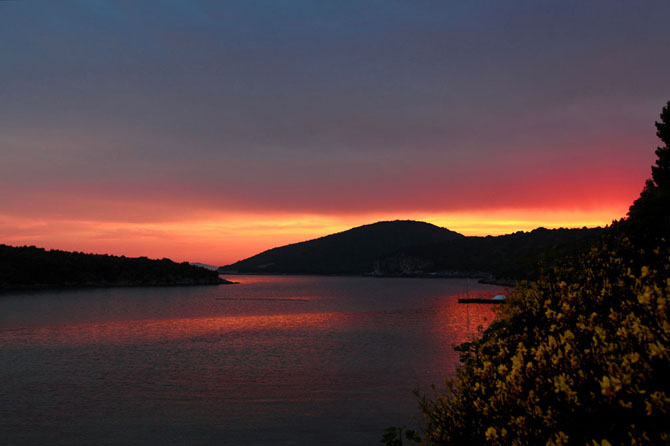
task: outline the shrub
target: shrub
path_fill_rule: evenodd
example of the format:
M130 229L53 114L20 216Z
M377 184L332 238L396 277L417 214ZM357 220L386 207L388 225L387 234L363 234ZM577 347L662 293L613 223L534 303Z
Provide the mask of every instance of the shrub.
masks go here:
M545 445L670 444L670 279L669 252L667 248L637 249L627 237L612 229L599 245L586 254L545 275L537 282L521 284L499 311L498 317L481 338L460 348L463 365L454 380L448 381L449 392L432 400L424 398L421 403L426 429L424 443L451 445Z

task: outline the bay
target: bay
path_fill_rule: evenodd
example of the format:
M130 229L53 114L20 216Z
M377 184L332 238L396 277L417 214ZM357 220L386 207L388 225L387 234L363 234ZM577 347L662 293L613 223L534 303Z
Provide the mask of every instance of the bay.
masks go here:
M431 385L443 390L445 377L454 375L459 359L452 346L469 340L494 317L492 306L457 304L467 288L466 279L388 279L361 277L265 276L226 276L240 284L224 286L79 289L0 294L0 444L130 444L361 445L378 444L384 428L393 425L413 426L412 417L419 415L413 388L432 394ZM499 287L469 282L470 295L490 296L504 291Z

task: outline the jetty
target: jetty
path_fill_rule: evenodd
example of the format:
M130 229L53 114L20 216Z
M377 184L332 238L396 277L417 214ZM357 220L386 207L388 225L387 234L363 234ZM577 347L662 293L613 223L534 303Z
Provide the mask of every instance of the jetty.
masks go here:
M489 304L500 304L505 303L506 296L502 295L497 295L491 298L474 297L472 298L468 297L464 298L459 298L457 303L466 303Z

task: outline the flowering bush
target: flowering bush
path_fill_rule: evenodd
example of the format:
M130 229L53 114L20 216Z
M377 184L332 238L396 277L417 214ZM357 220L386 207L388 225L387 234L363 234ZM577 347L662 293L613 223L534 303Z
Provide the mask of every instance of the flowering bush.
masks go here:
M652 250L636 249L629 239L613 231L602 243L580 258L552 271L536 282L522 284L499 311L498 317L481 338L460 347L463 364L456 379L448 381L450 392L433 400L423 399L421 403L426 430L423 442L427 444L464 445L561 445L670 444L670 252L665 247Z

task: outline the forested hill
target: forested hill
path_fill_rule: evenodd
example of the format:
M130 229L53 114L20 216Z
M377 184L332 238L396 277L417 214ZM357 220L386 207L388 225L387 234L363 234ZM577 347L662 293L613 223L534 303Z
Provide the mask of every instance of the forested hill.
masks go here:
M326 274L360 274L371 273L375 260L404 248L441 243L464 238L461 234L424 222L410 221L386 221L358 227L339 233L308 241L275 248L230 265L219 268L223 272L262 273Z
M464 275L488 277L493 280L512 282L521 279L535 279L539 274L540 268L554 265L560 259L574 255L586 249L599 238L603 232L602 228L562 229L551 229L539 228L529 232L519 232L507 235L480 237L467 237L449 242L400 250L375 262L375 273L379 275L408 275L427 274Z
M493 280L511 280L532 278L537 275L540 264L550 265L554 259L575 253L591 244L602 232L601 228L565 229L550 229L539 228L530 232L522 232L496 237L468 237L427 223L411 221L397 221L375 223L318 239L272 249L242 261L220 268L220 272L302 274L373 274L383 276L412 276L431 275L484 277Z
M14 247L0 244L0 289L7 289L45 287L121 286L172 285L197 285L231 283L219 278L217 272L183 263L177 263L168 259L152 260L145 257L132 258L41 249L32 246Z

